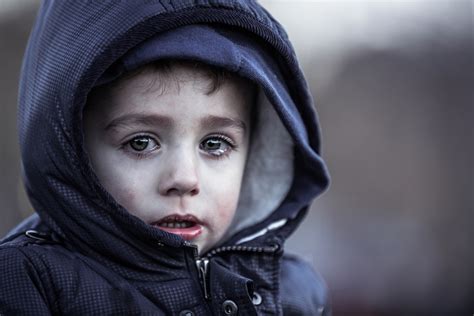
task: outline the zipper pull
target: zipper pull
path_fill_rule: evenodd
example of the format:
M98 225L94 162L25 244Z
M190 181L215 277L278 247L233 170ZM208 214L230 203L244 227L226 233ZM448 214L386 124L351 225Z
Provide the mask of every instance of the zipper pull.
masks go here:
M207 273L208 273L208 269L209 259L205 258L199 258L197 259L196 260L196 264L199 276L203 290L205 299L209 299L209 287Z
M209 259L207 258L200 258L198 254L198 250L197 246L187 241L184 241L184 246L192 248L195 260L195 262L198 272L198 277L202 287L205 299L209 300L210 299L209 290L210 292L208 280L208 275L207 277L208 271Z

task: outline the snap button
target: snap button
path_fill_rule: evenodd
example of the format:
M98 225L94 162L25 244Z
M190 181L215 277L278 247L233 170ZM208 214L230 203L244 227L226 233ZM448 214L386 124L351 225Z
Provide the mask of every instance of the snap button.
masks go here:
M252 296L252 303L256 306L260 305L262 302L262 298L260 294L256 292L254 292Z
M192 316L196 315L191 311L189 310L184 310L180 312L179 315L180 316Z
M222 305L223 310L225 315L237 315L238 307L235 302L234 302L231 300L226 300Z

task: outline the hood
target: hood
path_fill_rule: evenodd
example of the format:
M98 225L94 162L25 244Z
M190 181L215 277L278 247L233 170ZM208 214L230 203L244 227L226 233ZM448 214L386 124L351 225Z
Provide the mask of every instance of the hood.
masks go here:
M244 176L237 214L222 244L257 244L271 236L284 240L298 225L306 213L310 202L328 186L328 175L319 151L319 129L312 99L293 50L284 31L263 8L253 1L182 1L153 2L149 1L44 1L41 8L27 48L21 76L19 114L20 143L25 185L32 204L44 223L56 233L86 253L92 253L127 261L144 256L145 249L152 249L157 243L179 248L184 242L180 237L151 227L129 213L108 194L97 180L84 147L84 136L82 130L82 112L91 89L115 78L124 72L155 60L172 58L196 60L224 68L256 83L259 87L257 123Z

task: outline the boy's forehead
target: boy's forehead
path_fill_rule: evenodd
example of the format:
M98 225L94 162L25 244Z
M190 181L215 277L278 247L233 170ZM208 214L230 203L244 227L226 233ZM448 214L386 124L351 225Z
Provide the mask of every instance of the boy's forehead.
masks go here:
M89 106L95 108L92 112L100 112L101 119L108 125L115 120L123 126L125 122L132 123L146 122L145 116L162 116L163 112L168 113L181 113L186 116L188 110L207 118L209 125L215 125L217 121L211 117L228 116L229 121L245 129L246 124L239 123L246 121L253 103L254 88L250 82L237 76L227 76L217 89L210 94L207 90L211 79L199 68L179 64L170 68L168 72L156 71L151 64L141 68L134 73L122 77L112 84L97 89L93 94ZM183 105L190 102L208 102L206 107L187 108ZM120 117L128 117L129 120L116 120Z

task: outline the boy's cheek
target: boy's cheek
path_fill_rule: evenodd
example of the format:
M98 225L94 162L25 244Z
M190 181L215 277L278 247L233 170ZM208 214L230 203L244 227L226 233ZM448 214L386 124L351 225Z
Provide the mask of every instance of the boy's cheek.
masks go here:
M109 194L121 205L126 208L129 212L133 212L134 207L138 199L140 194L139 190L140 182L142 183L146 181L143 179L137 179L126 174L120 172L116 172L116 170L109 170L109 172L106 171L106 175L102 175L99 179L102 185Z
M122 189L119 194L120 194L119 203L120 203L127 208L135 203L136 194L133 189L129 189L125 188L126 189Z
M239 190L236 188L231 188L230 190L226 190L219 193L218 192L216 197L218 201L216 201L218 206L216 212L216 218L219 218L219 223L230 223L232 220L236 211L239 197Z

